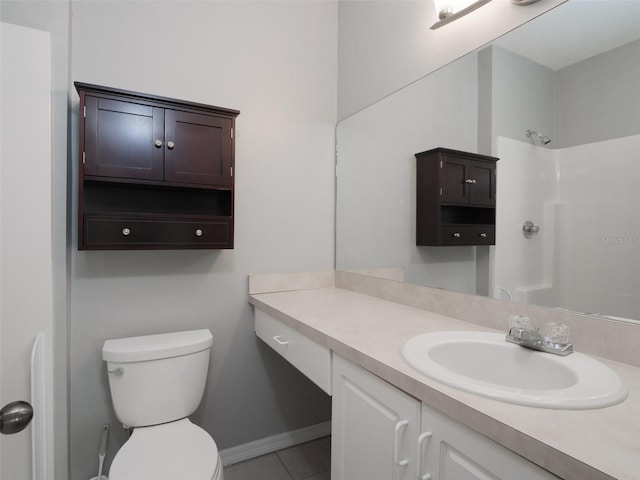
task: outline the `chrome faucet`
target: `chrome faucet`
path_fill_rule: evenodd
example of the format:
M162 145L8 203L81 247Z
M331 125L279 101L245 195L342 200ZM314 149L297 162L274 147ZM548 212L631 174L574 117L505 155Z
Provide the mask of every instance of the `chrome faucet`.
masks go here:
M548 353L564 356L568 355L573 352L572 344L568 342L568 326L555 323L546 324L544 328L546 335L539 332L537 328L532 327L528 325L528 319L525 317L516 317L517 321L513 322L506 337L506 341L512 343L531 349ZM523 323L520 319L527 319ZM560 329L560 333L555 332Z

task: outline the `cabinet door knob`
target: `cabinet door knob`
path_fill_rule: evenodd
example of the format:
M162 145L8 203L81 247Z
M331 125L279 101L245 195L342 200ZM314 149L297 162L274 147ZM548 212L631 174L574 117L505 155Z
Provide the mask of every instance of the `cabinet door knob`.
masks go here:
M174 148L175 147L175 143L172 141L168 141L167 144L168 149L170 149L170 150Z
M487 234L485 233L480 233L479 237L480 236L482 238L486 238L487 236Z
M122 234L123 236L127 236L130 235L131 231L129 228L125 227L124 229L123 227Z
M158 146L158 148L162 147L163 143L164 142L160 139L156 139L154 143L157 148Z
M197 237L201 237L203 234L203 230L201 229L197 229L195 230L195 234Z
M451 235L455 238L460 238L461 236L461 234L457 232L456 232Z

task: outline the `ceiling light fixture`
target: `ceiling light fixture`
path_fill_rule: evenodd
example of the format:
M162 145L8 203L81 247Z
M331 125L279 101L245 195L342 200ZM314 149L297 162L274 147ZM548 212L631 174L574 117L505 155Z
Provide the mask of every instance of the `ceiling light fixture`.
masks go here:
M434 0L435 5L439 20L431 26L432 31L453 21L466 15L491 1L492 0Z

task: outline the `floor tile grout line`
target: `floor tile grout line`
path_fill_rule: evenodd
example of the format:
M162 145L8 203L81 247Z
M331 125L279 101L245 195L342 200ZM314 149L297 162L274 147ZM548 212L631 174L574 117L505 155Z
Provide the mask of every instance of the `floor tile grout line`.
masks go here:
M293 480L293 476L291 472L287 467L285 463L279 454L279 451L276 451L275 454L281 464L286 471L290 479Z
M327 469L319 472L318 472L299 480L307 480L320 475L322 474L330 471L330 469Z

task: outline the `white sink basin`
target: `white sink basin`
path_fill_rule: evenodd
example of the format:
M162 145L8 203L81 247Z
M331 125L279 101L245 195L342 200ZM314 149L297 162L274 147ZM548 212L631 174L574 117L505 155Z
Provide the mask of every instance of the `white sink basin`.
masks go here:
M405 360L418 371L440 382L459 389L494 399L517 404L556 409L585 409L606 407L622 402L627 396L627 389L617 374L607 366L588 356L578 353L573 353L564 357L532 350L506 342L504 334L473 331L447 331L420 335L409 339L401 350Z

